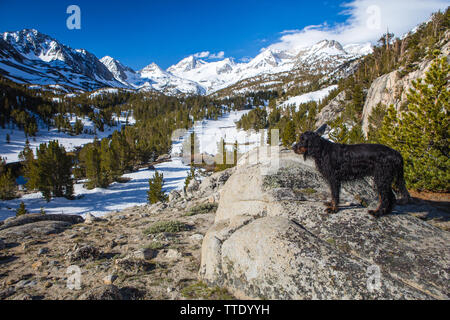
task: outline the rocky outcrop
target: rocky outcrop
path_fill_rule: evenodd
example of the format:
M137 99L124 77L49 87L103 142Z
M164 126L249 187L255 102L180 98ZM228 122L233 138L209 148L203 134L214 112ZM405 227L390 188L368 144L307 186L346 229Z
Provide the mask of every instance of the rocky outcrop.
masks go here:
M363 131L366 136L369 129L369 117L376 106L381 103L383 105L388 106L392 105L399 111L401 106L407 104L407 94L412 86L412 81L424 77L425 73L431 65L431 61L426 61L419 64L417 70L402 77L400 71L396 70L380 77L374 80L368 91L363 110L362 123Z
M79 216L59 214L50 215L32 214L27 214L22 216L6 219L4 224L0 226L0 238L25 238L31 236L39 236L59 233L74 224L83 222L83 218Z
M0 226L0 230L2 230L14 227L28 224L33 223L45 221L50 221L65 222L71 224L81 223L84 221L82 217L76 215L54 214L45 215L39 214L27 214L17 217L13 217L6 220L4 224Z
M0 231L0 237L7 239L24 239L35 236L38 237L46 235L55 234L60 233L72 225L68 222L58 221L40 221L32 223L9 228Z
M278 160L265 156L261 149L255 149L241 158L236 169L220 191L220 200L214 224L204 237L199 277L211 285L223 286L240 298L292 299L448 299L450 294L448 277L450 270L450 234L408 214L412 206L401 207L397 206L393 214L377 219L367 214L367 208L376 205L376 197L370 179L343 184L341 210L335 215L326 215L322 201L329 198L327 187L312 163L288 150L278 153L272 149L272 155L279 155Z
M362 124L363 133L367 136L369 128L369 117L376 106L381 103L383 105L388 106L393 105L398 111L403 105L407 104L407 94L409 93L409 89L413 88L412 82L425 77L425 74L431 66L432 62L431 60L425 60L416 65L416 70L405 75L402 75L402 69L396 70L382 76L374 80L368 91L363 109ZM442 56L449 56L450 52L450 47L448 40L450 37L450 32L446 32L441 49Z
M334 98L324 107L322 109L317 116L316 127L318 128L322 126L324 124L334 120L340 116L342 112L345 108L345 91L342 91Z

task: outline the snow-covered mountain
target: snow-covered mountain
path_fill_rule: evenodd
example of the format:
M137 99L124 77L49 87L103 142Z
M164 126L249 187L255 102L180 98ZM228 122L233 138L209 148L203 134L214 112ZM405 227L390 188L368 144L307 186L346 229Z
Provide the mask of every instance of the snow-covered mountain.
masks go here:
M190 56L183 59L175 65L172 66L167 69L167 71L173 74L178 74L191 71L191 70L196 69L207 63L205 61L198 59L193 56Z
M186 93L189 94L204 94L205 90L195 82L190 80L181 78L161 69L157 64L153 63L136 72L132 69L122 64L117 60L109 56L105 56L100 60L114 76L115 79L125 85L131 88L141 90L155 90L174 95Z
M343 46L335 40L324 40L312 46L293 50L279 50L268 48L261 51L256 57L245 63L237 63L231 58L215 61L206 61L191 55L165 70L153 63L138 71L124 65L108 55L98 60L92 53L82 49L73 49L60 43L56 40L33 29L25 29L21 31L0 33L0 73L10 79L18 82L44 85L51 84L65 85L76 89L91 90L107 87L125 88L139 90L155 90L170 94L208 94L246 80L245 82L257 81L261 83L277 83L277 75L285 77L291 73L295 75L300 69L302 72L327 74L332 72L345 63L372 51L370 44L354 44Z
M33 29L23 29L25 30L14 32L6 32L0 35L0 73L9 78L15 81L23 83L46 84L61 84L81 89L90 90L101 87L110 86L124 87L123 85L117 82L107 68L91 53L82 49L73 49L60 43L56 40Z
M344 63L372 52L370 43L362 45L358 44L343 46L335 40L324 40L312 46L295 51L283 50L278 50L269 48L264 50L254 58L246 63L237 63L231 58L226 58L220 61L206 62L191 56L168 68L167 71L180 77L194 81L203 87L208 94L230 86L243 80L255 78L260 82L262 81L273 82L277 80L272 75L280 75L284 76L291 71L299 69L312 73L319 73L326 74L335 70Z
M153 88L153 89L171 94L185 93L194 94L205 94L206 92L202 86L193 81L179 77L169 72L162 70L156 63L152 63L138 72L140 79L138 82L132 83L134 87L142 89L146 89Z
M126 85L131 81L131 82L135 80L136 72L132 69L122 64L117 60L109 56L106 56L99 60L112 74L115 79L120 82Z

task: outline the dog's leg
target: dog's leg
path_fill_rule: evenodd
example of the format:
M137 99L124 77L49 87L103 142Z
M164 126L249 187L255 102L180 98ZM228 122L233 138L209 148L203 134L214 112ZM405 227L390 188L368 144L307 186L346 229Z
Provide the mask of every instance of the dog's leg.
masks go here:
M377 177L375 175L375 183L377 187L377 190L379 194L379 204L377 210L369 210L368 213L376 217L380 217L391 213L395 204L395 197L393 193L391 185L392 183L392 176L384 172L384 174L380 171L381 174Z
M382 205L382 198L380 193L379 195L379 200L378 205L376 210L369 210L368 213L376 217L380 217L381 216L380 211L380 209Z
M334 179L329 183L330 185L330 189L332 198L331 202L327 202L324 204L328 207L324 210L328 213L336 213L338 212L338 208L340 192L340 188L341 186L340 182Z
M381 210L382 215L387 215L391 213L394 207L396 202L394 193L393 192L391 187L389 186L384 194L385 194L385 198L383 202L383 206Z
M396 203L400 205L405 205L411 202L411 198L409 193L406 187L406 184L404 179L403 168L403 164L401 167L397 169L398 172L396 173L397 175L395 183L396 192L398 196L398 199L396 199Z

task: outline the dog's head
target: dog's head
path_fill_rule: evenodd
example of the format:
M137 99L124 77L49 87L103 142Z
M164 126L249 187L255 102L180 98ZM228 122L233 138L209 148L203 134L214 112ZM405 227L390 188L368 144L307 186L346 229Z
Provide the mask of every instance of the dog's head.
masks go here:
M294 143L292 147L293 151L298 154L300 155L304 155L305 159L308 156L314 156L321 148L321 142L322 138L319 134L315 132L307 131L301 135L300 140L298 143Z

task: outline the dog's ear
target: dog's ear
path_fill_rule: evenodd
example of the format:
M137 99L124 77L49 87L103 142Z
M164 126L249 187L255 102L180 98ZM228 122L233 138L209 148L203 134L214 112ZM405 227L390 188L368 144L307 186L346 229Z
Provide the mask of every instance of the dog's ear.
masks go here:
M324 124L314 132L316 133L320 136L322 136L325 132L327 128L327 124Z

